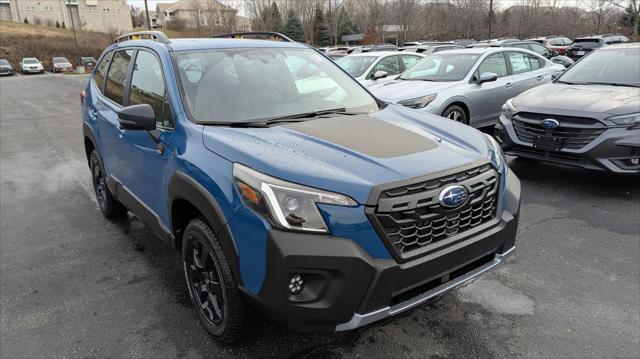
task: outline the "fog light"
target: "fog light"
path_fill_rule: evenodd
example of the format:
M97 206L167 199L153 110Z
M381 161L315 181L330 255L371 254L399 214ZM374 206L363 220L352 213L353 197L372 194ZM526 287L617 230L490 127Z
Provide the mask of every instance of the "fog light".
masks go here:
M632 166L636 166L640 164L640 158L631 158L628 161Z
M288 286L289 293L292 295L296 295L300 293L301 293L304 288L304 281L300 274L295 273L291 275Z

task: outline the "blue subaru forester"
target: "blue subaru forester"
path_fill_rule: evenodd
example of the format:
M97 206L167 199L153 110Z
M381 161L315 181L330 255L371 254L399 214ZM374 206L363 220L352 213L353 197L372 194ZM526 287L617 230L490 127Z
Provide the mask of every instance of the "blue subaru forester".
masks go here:
M340 68L316 50L275 33L271 35L281 41L248 39L252 34L229 34L226 38L169 40L163 33L145 32L124 35L104 51L85 90L81 93L84 142L99 208L107 218L117 218L130 210L167 243L181 250L187 284L196 314L208 332L223 343L238 340L248 326L254 309L294 330L348 331L408 310L503 263L514 248L520 201L520 180L507 168L500 147L492 138L472 128L450 120L379 101Z

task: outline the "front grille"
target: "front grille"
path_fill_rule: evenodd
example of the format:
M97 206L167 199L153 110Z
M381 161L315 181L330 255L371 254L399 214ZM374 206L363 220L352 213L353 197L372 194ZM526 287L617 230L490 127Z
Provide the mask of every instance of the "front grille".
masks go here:
M518 114L512 121L515 132L520 141L533 144L540 136L551 137L557 139L558 149L579 149L585 146L603 133L607 129L596 120L588 118L550 115L540 114ZM552 118L560 121L560 126L553 129L546 129L540 123L547 118Z
M469 230L495 218L499 183L499 174L487 163L481 166L442 177L419 182L383 191L378 199L377 206L373 214L372 219L377 222L384 238L394 251L396 256L402 258L409 258L436 246L438 242ZM439 204L439 194L446 187L453 184L461 185L466 188L469 194L468 198L464 204L454 209L447 209Z

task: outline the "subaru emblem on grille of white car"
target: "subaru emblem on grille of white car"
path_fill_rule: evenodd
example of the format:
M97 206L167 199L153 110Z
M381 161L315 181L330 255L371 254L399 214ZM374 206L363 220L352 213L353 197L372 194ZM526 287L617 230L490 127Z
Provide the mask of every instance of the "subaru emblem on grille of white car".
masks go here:
M444 188L439 195L439 201L442 206L446 208L453 208L458 206L464 203L468 196L468 192L464 186L455 185Z
M555 119L552 118L548 118L541 121L541 126L547 129L552 129L556 128L561 124Z

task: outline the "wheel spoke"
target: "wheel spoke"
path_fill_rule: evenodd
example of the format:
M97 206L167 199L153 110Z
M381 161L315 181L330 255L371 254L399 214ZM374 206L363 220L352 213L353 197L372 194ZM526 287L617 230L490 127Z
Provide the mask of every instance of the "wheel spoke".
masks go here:
M217 299L217 296L215 295L210 295L210 300L212 303L213 309L218 318L222 318L222 311Z

